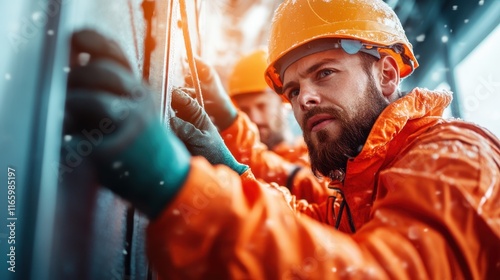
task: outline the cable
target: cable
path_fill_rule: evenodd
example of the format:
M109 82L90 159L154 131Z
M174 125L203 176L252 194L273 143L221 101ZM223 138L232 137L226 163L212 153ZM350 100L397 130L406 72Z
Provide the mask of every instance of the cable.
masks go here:
M182 25L182 29L186 48L186 52L188 57L188 61L191 73L192 80L193 84L196 94L197 100L200 106L204 107L203 98L199 81L198 74L194 57L194 54L191 42L189 31L187 12L185 0L179 0L181 17Z

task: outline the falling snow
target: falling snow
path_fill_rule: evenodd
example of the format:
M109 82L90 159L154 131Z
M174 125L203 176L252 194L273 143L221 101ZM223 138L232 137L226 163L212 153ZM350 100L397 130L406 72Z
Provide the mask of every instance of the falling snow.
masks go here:
M420 34L420 35L416 37L416 41L419 42L423 42L425 39L426 35L424 34Z
M112 168L115 169L120 169L118 168L122 167L123 163L120 161L115 161L114 163L113 161Z

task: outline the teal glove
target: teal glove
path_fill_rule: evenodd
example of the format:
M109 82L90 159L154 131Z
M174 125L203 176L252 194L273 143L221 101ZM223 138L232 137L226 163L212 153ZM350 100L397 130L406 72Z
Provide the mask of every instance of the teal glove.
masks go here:
M230 152L214 125L206 113L196 100L190 97L187 93L180 89L174 89L172 92L172 108L175 110L176 114L170 121L172 129L184 143L192 155L199 155L204 157L212 164L223 164L229 167L241 175L248 169L248 166L239 163Z
M214 68L207 64L199 58L196 58L196 64L198 71L199 80L204 102L204 108L208 115L212 117L213 122L220 132L229 127L237 118L237 110L223 86L219 76L217 72ZM191 85L190 76L186 79L187 85Z
M135 207L152 219L158 216L180 189L187 177L190 164L190 155L180 140L167 130L162 124L155 108L151 93L134 75L121 49L113 42L92 31L79 31L73 35L71 61L75 61L79 53L86 53L90 55L90 60L86 66L77 65L73 66L68 78L68 88L66 104L65 133L73 136L70 144L77 148L84 141L92 144L88 158L95 167L100 183L130 202Z

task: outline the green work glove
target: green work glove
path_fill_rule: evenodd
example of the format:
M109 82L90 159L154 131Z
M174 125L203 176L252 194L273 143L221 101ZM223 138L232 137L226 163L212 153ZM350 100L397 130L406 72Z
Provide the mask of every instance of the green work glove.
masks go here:
M235 106L232 102L225 89L216 70L199 58L195 58L198 72L198 76L202 93L205 111L212 117L213 122L220 131L223 131L231 125L237 118L237 110ZM191 85L190 76L186 79L187 85Z
M172 92L172 107L177 114L170 121L172 129L184 143L192 155L199 155L204 157L212 164L223 164L229 167L241 175L248 169L248 166L239 163L230 152L214 125L206 113L196 100L190 97L189 94L180 89L174 89Z
M65 134L73 136L69 144L76 148L84 142L92 144L88 158L96 168L97 175L101 183L125 199L152 219L158 216L176 194L186 180L190 164L190 155L180 140L166 129L161 122L149 90L141 81L134 76L124 55L118 45L93 31L86 30L74 33L71 43L71 61L76 62L80 53L86 53L91 58L86 65L73 65L68 78L68 88L66 104Z

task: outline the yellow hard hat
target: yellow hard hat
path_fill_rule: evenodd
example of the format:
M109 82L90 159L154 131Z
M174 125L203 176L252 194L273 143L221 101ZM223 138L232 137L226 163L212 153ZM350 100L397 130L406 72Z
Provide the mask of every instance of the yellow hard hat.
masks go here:
M398 64L401 78L408 76L418 67L418 63L413 53L412 46L406 36L399 19L392 9L381 0L334 0L330 1L320 0L285 0L276 10L272 22L268 50L268 66L266 70L265 77L267 84L277 92L281 94L282 82L281 77L288 66L299 59L313 53L334 48L341 48L350 54L362 51L380 57L380 53L385 53L394 57Z
M263 48L259 48L245 55L237 61L229 78L228 90L231 97L233 96L247 93L260 92L270 89L265 80L264 75L267 65L267 51Z

